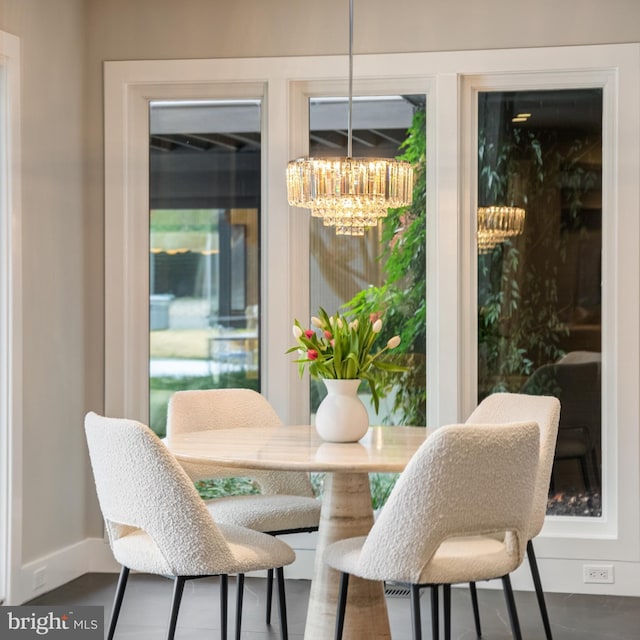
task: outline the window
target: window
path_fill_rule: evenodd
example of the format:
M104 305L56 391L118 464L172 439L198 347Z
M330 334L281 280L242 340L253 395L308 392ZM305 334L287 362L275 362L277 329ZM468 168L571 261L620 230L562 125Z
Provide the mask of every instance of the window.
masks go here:
M378 415L370 404L365 384L359 392L369 409L371 424L409 424L423 427L426 423L426 293L425 248L426 204L423 190L426 122L426 100L424 95L360 96L353 100L353 157L395 157L409 154L411 162L416 164L415 202L412 207L390 212L377 226L366 231L363 237L337 235L334 227L323 225L321 220L313 218L310 223L310 315L316 315L320 306L331 314L336 311L351 313L382 314L383 328L379 340L380 345L396 334L404 337L393 358L410 369L405 375L394 374L381 384L383 395ZM310 103L310 157L345 156L346 152L345 124L347 116L347 101L343 98L311 98ZM312 414L326 393L321 381L311 380L311 408Z
M382 345L395 334L404 337L391 359L407 368L406 374L378 375L381 400L377 414L366 383L361 385L359 395L369 411L369 424L406 424L423 427L426 423L426 274L425 256L426 204L424 189L425 171L426 95L405 95L401 96L360 96L353 99L353 157L402 157L416 164L414 202L411 207L389 212L377 227L368 229L362 237L335 234L335 227L323 225L320 219L312 218L309 225L310 316L317 315L319 307L331 314L338 311L342 314L381 314L383 328L377 344ZM347 117L347 102L345 98L310 98L309 105L309 153L310 157L346 156L347 150L344 130ZM373 507L377 509L382 507L395 483L398 474L372 473L370 479ZM323 381L310 379L310 406L312 423L317 407L327 393ZM312 473L312 479L320 491L322 475Z
M602 249L603 210L602 203L603 142L602 137L602 87L573 89L479 92L478 104L478 400L493 392L504 391L558 396L562 406L548 514L598 517L602 515L601 493Z
M584 473L578 460L558 455L554 465L552 500L538 548L547 558L610 558L637 549L637 532L633 523L635 502L628 499L635 455L637 434L634 403L623 388L638 385L635 354L636 330L627 331L636 321L636 287L630 274L637 273L635 239L637 190L626 170L639 161L630 126L638 96L630 49L609 66L603 64L608 52L587 48L570 64L573 70L555 68L546 55L543 62L556 70L543 72L493 73L466 76L462 85L464 170L469 188L462 187L461 228L461 258L463 290L460 309L463 319L461 367L468 367L462 379L463 407L472 407L497 381L531 394L553 386L559 395L561 386L545 373L563 374L577 362L595 383L595 391L580 393L595 428L571 421L566 433L580 436L577 444L584 447L584 432L595 433L596 448ZM492 334L507 345L520 332L519 314L529 307L540 317L544 340L526 334L538 348L526 354L516 351L517 359L491 361L484 319L482 305L498 294L519 296L518 312L503 319L501 331ZM500 204L522 206L525 210L523 233L509 237L485 254L478 249L479 208ZM491 141L504 147L504 140L515 140L514 128L534 142L523 149L530 162L513 162L508 170L499 169L495 175L503 176L503 193L489 193L486 178L498 165L479 156L479 142L488 123L492 129ZM525 170L542 159L547 170L552 167L551 157L562 169L555 181L541 181L544 173ZM544 292L525 280L533 268L540 269L542 264L553 277L543 277ZM515 362L531 367L519 379L508 367ZM548 113L534 126L534 105ZM516 254L519 259L516 275L507 261ZM529 108L517 106L517 100L530 98ZM569 415L570 401L565 401L564 421ZM496 286L497 276L508 275L503 284ZM545 366L540 384L535 370ZM588 267L580 255L589 252ZM547 144L554 137L563 143ZM534 256L531 251L536 242L539 246ZM582 144L583 152L573 153ZM490 196L506 199L492 201Z
M149 344L150 426L161 435L165 434L167 403L173 391L200 388L247 387L259 390L261 141L261 112L259 100L216 100L212 101L155 101L150 103L149 270Z
M630 560L640 553L638 488L640 484L637 390L640 386L640 295L638 250L640 198L637 187L640 159L637 124L640 100L638 44L506 51L453 52L355 56L356 96L426 96L426 288L426 424L435 425L464 421L476 404L480 385L485 393L497 369L487 367L478 347L479 297L489 295L492 278L478 272L509 245L518 249L534 228L526 223L522 236L509 239L494 255L477 255L477 207L498 203L479 199L478 134L480 105L490 111L492 99L501 101L527 94L561 95L567 90L584 97L601 90L602 127L601 220L601 277L599 290L593 287L593 271L575 281L570 268L562 274L562 290L583 301L564 316L574 324L585 317L579 307L592 311L600 295L601 409L600 475L602 515L586 517L549 516L537 548L539 557L552 564L557 557L571 569L580 577L584 558ZM353 291L322 292L312 263L326 238L315 238L308 212L287 208L284 170L289 159L310 154L310 130L322 131L310 112L310 99L346 95L346 60L343 56L226 60L113 62L105 64L106 298L106 412L148 420L150 278L149 213L173 208L149 202L149 103L158 100L261 100L260 287L260 387L287 424L306 423L311 413L306 381L301 381L290 354L292 320L306 318L321 302L329 308L348 300ZM560 219L569 245L589 236L589 251L597 245L593 226L595 185L576 218L580 225L574 234L567 225L570 210L561 205ZM568 470L580 482L579 462L567 460L557 467L556 482L562 483ZM361 282L374 278L375 247L367 245L366 256L374 268ZM229 306L241 308L243 291L229 296ZM321 274L329 283L336 273L324 263ZM585 343L563 346L563 352L587 350ZM173 210L210 210L198 204ZM338 257L338 244L332 239L331 255ZM215 219L206 223L213 231Z

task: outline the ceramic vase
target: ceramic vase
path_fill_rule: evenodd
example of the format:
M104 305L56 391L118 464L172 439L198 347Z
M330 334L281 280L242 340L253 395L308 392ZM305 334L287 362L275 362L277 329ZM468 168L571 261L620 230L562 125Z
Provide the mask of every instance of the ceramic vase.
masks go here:
M369 419L367 410L357 394L361 380L325 379L323 381L327 389L327 395L320 404L316 413L315 426L318 433L323 440L330 442L355 442L361 439L367 432L369 425Z

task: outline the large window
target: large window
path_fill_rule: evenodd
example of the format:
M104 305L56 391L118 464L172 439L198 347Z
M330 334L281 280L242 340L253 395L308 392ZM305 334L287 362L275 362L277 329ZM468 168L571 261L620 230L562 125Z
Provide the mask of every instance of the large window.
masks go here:
M384 323L378 342L381 346L394 335L401 335L401 342L391 359L408 369L406 373L383 376L382 372L377 373L381 402L376 414L367 384L361 384L359 394L369 412L370 424L398 424L426 426L426 205L425 192L426 120L426 95L359 97L353 103L353 157L403 158L415 165L415 185L413 206L389 211L376 227L369 228L362 237L336 234L335 226L324 226L320 218L311 218L309 229L310 315L317 315L319 307L331 314L337 311L344 315L379 315ZM347 152L344 130L347 117L347 101L343 98L311 98L310 103L309 152L311 157L345 156ZM370 484L374 509L382 507L397 479L397 474L371 473ZM310 405L312 416L327 391L321 380L310 379ZM312 473L314 483L320 484L321 476Z
M598 516L602 515L601 492L602 238L603 219L602 194L603 143L602 138L602 88L537 91L480 92L478 105L478 400L498 390L559 397L562 408L548 512L555 515Z
M402 340L393 357L398 363L410 367L404 375L393 374L380 385L383 396L378 414L367 400L367 388L364 384L360 392L370 410L370 424L406 424L421 426L426 425L426 290L425 253L426 207L424 184L426 105L425 95L357 97L353 105L353 157L403 157L416 165L414 205L395 211L391 209L376 227L368 229L362 237L337 235L333 226L324 226L321 219L313 218L310 223L310 315L316 315L320 306L329 312L379 314L384 322L379 340L380 345L394 335L400 335ZM309 149L311 157L346 156L345 124L347 117L347 101L343 98L310 99ZM326 391L320 381L311 380L311 409L313 413Z
M175 390L202 388L242 387L259 389L260 264L261 120L259 100L219 101L157 101L150 104L149 269L149 346L150 424L159 435L165 432L167 401Z
M537 545L540 558L552 568L562 558L562 571L547 571L550 590L582 587L583 560L629 561L640 553L638 391L640 387L639 216L640 147L637 124L640 98L638 45L355 56L355 96L401 96L413 112L419 107L405 97L426 96L426 234L423 269L405 268L406 277L426 275L426 283L416 290L426 304L425 350L415 349L426 361L427 424L431 427L465 420L482 395L501 388L521 391L541 366L568 367L577 353L590 352L586 369L601 369L600 390L580 398L602 406L590 412L600 426L573 429L574 435L595 434L585 477L579 459L557 459L553 480L558 493L574 489L585 498L601 492L600 507L572 517L549 516ZM305 423L312 412L306 380L301 381L290 353L292 320L308 318L320 304L333 310L370 286L387 284L385 259L378 261L384 228L360 238L336 239L304 211L287 207L284 172L290 159L319 153L317 135L337 143L331 154L341 154L346 117L324 129L310 110L310 98L347 95L346 60L340 56L290 58L115 62L105 64L106 297L105 412L148 420L150 311L161 327L172 321L171 303L184 296L198 300L200 331L217 331L213 315L228 315L216 301L208 325L202 300L208 298L203 275L210 264L212 301L222 292L221 265L203 255L207 235L223 244L220 228L227 213L259 210L259 387L287 424ZM261 99L260 202L165 204L149 197L149 100ZM181 289L158 265L173 259L149 234L149 212L162 225L199 224L203 244L190 245L189 288ZM526 211L523 231L478 257L477 208L501 204L521 206ZM508 178L492 201L479 185L478 132L482 126L495 146L508 142L522 158L505 172L495 165L497 175ZM479 310L499 294L520 296L513 320L499 320L500 330L479 337ZM523 356L513 339L522 328L527 308L547 314L545 339ZM548 168L545 149L563 151L554 161L563 165L555 185L555 202L547 206L534 170L538 150ZM532 113L519 127L522 134L559 135L557 145L533 144L521 149L507 136L513 115ZM557 296L556 306L537 303L526 273L546 266L557 274L542 293ZM228 310L251 306L251 290L229 284ZM536 124L534 104L513 114L506 104L527 96L546 109L546 122ZM230 272L249 283L249 233L244 236L246 261ZM234 228L239 220L229 218L228 239L241 247L244 239ZM559 126L569 104L575 104L571 130ZM200 341L200 365L210 367L206 342ZM517 356L492 359L490 346L504 340L497 353ZM625 571L616 573L616 587L624 591ZM575 150L568 140L582 140L584 153ZM225 331L247 330L233 320ZM528 244L547 243L545 252ZM151 285L150 261L157 261ZM518 255L516 274L509 260ZM401 421L385 407L393 422Z

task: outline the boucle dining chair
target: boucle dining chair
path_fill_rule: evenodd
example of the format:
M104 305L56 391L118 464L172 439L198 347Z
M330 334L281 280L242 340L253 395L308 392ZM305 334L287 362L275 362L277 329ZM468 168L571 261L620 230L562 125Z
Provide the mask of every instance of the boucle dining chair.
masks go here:
M238 526L216 523L202 501L191 481L161 440L146 425L132 420L109 418L90 412L85 416L85 431L98 498L113 554L122 567L117 587L107 639L113 639L130 570L166 576L174 579L174 585L167 640L173 640L184 586L186 580L220 575L220 599L221 639L227 638L227 613L228 575L275 568L278 579L282 621L282 639L287 639L286 617L283 613L284 597L284 579L282 567L294 561L295 553L287 544L271 536ZM241 607L237 607L236 636L240 635ZM242 601L242 582L238 580L238 603Z
M558 398L562 407L555 450L555 460L578 460L585 490L589 494L595 487L592 478L598 488L600 484L600 472L597 453L601 440L601 361L597 359L600 355L587 352L570 352L556 363L543 365L534 371L520 390L522 394L553 396ZM550 484L553 488L553 474Z
M540 427L540 446L538 470L536 477L534 495L531 512L527 526L527 556L547 640L552 640L552 633L532 540L539 534L543 526L547 508L548 496L559 424L561 404L557 398L549 396L538 396L514 393L496 393L485 398L467 419L466 424L490 424L511 423L515 421L534 420ZM481 636L480 622L475 584L470 584L477 636Z
M207 506L217 522L235 524L273 535L318 531L321 503L315 498L308 474L300 472L229 468L218 465L180 461L184 469L193 481L233 477L250 477L258 484L261 493L252 495L226 496L207 501ZM244 427L270 427L283 425L277 413L265 397L252 389L234 388L228 389L188 390L175 392L169 401L167 419L167 438L180 433L216 429L226 429ZM269 571L267 577L266 623L270 624L273 578L273 572Z
M349 575L376 581L392 581L410 586L413 638L418 640L422 637L419 599L421 587L432 587L432 630L434 640L438 638L437 594L439 586L443 586L445 640L449 640L451 632L451 584L501 577L507 594L507 604L514 638L521 635L509 575L523 560L526 543L526 528L530 514L539 454L539 429L535 422L508 425L451 425L440 428L428 437L403 471L368 535L339 541L327 547L324 558L328 565L341 572L335 638L341 638L345 618ZM507 532L499 538L488 534Z

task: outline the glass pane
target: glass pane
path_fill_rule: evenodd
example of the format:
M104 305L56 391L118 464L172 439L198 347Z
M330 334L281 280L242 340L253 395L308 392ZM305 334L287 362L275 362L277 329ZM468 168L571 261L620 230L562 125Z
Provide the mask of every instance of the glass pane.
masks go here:
M381 314L383 327L375 347L381 348L392 335L401 335L401 346L394 350L394 358L411 369L406 373L381 380L382 396L378 415L371 404L366 384L361 387L360 394L370 408L370 424L406 424L424 426L426 413L425 322L425 198L424 183L425 131L425 96L356 97L353 102L353 157L402 157L416 165L414 204L408 208L390 211L377 228L368 229L363 237L336 235L334 227L323 226L321 219L312 218L310 226L310 315L317 315L320 306L331 315L336 312L351 314ZM324 98L310 100L310 157L344 156L347 152L346 124L348 103L345 98ZM326 392L322 381L311 380L311 408L313 414Z
M359 394L370 412L370 424L400 424L424 426L426 418L426 355L425 190L425 96L355 97L353 104L353 157L401 158L410 161L415 167L414 203L410 207L390 211L376 228L367 230L362 237L336 235L334 227L325 227L319 218L311 218L310 226L310 316L318 315L320 306L331 314L361 315L381 314L384 327L375 345L379 349L394 335L401 335L401 344L394 352L393 360L408 368L405 373L379 377L380 407L376 415L367 384L362 384ZM347 156L347 100L343 98L325 98L310 100L310 157ZM396 474L370 473L373 507L378 508L383 505L396 480ZM311 380L311 419L326 392L322 381ZM320 492L322 476L312 473L312 479Z
M211 101L190 103L151 103L150 148L150 425L160 435L165 433L167 401L175 390L204 388L247 387L259 390L260 264L260 104L256 101Z
M497 390L556 396L561 400L561 418L551 485L548 514L560 515L601 516L601 362L602 146L602 89L575 89L550 91L484 92L479 95L478 185L478 400ZM514 211L514 207L524 209L524 223Z

